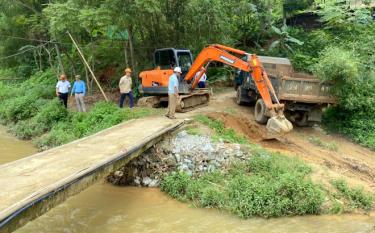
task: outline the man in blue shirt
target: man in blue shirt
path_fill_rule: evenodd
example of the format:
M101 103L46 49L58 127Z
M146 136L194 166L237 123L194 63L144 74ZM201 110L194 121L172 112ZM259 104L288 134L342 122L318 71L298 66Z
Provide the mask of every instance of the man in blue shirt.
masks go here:
M182 72L180 67L176 67L175 69L174 67L174 73L169 77L168 94L168 110L166 114L166 117L168 117L171 119L176 119L175 114L177 99L179 96L179 89L178 91L179 82L178 82L180 75L181 77Z
M77 110L80 112L86 112L86 109L84 101L84 97L86 94L86 87L85 82L80 79L80 75L76 75L75 77L75 81L72 88L71 95L75 95L76 104L77 106Z

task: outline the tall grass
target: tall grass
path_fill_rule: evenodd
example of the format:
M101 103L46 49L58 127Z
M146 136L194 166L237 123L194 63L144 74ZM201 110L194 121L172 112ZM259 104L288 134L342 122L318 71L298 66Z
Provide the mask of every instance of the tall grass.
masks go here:
M161 190L180 200L189 201L193 202L195 205L203 207L224 209L244 218L254 217L252 216L273 217L310 214L320 214L324 200L324 194L320 186L315 184L310 180L309 176L311 169L301 161L283 156L279 154L273 154L261 149L257 149L253 151L253 156L248 162L242 162L232 166L228 171L217 171L213 173L207 173L198 177L191 177L184 173L174 173L166 177L161 184Z

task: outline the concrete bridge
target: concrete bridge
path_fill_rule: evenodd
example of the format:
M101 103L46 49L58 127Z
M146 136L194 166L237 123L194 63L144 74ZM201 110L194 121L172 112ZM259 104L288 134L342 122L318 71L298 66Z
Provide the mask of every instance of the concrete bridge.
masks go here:
M31 220L36 218L73 195L78 193L116 169L124 165L162 139L164 135L175 130L183 124L182 120L173 121L163 117L151 117L126 122L100 132L96 134L50 150L46 151L9 163L0 166L0 232L11 232L22 226Z

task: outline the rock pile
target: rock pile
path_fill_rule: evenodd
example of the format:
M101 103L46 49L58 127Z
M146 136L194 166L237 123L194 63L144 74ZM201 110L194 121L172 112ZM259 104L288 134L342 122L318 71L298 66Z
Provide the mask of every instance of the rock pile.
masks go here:
M189 134L185 131L181 131L175 136L164 140L153 147L137 158L133 160L124 167L110 175L107 179L110 182L119 185L132 185L152 187L157 187L164 176L174 171L184 171L188 174L194 176L198 176L205 172L211 172L217 169L226 169L232 163L241 160L247 159L250 155L248 151L244 149L238 144L229 144L222 142L217 142L213 143L209 137Z

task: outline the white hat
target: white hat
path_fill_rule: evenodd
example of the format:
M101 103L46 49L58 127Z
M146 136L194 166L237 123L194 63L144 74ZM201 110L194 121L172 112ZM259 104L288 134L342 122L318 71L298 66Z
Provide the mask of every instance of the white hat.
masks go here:
M175 67L174 70L174 72L178 73L182 73L181 68L179 67Z

